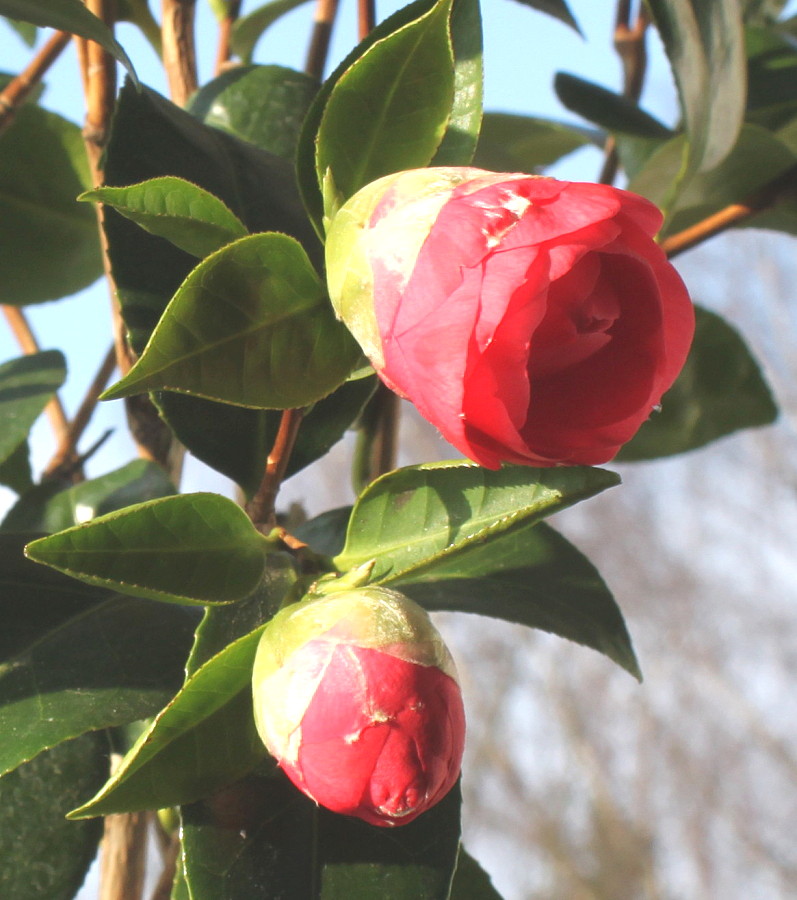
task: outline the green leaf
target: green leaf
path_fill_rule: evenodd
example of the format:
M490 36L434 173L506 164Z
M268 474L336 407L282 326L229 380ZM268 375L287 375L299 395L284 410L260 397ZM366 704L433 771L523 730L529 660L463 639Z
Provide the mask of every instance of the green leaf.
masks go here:
M473 162L474 166L492 171L531 172L550 165L579 148L591 144L603 146L604 136L601 132L546 119L494 112L487 112L484 116L479 140Z
M490 877L475 859L460 846L457 866L451 888L450 900L502 900L501 896L493 885Z
M27 441L22 441L17 447L0 465L0 483L8 487L17 493L21 494L33 487L32 474L30 462L30 449Z
M63 816L75 803L102 783L108 771L108 740L102 735L86 734L43 753L0 779L0 896L15 900L71 900L76 894L95 855L102 832L101 822L68 823Z
M112 597L106 601L89 603L82 610L54 625L31 644L21 649L0 667L0 732L4 736L0 746L0 773L9 771L46 749L87 731L127 724L156 713L180 685L196 617L188 609L132 598ZM14 594L0 598L4 619L24 611Z
M4 462L24 443L33 424L48 402L62 385L66 377L65 359L60 351L52 350L32 354L8 361L0 366L0 462Z
M689 139L687 162L689 172L708 170L720 163L735 144L743 120L746 92L746 74L742 18L738 0L648 0L648 5L670 61L680 98L686 132Z
M150 390L172 390L252 408L282 408L303 407L330 393L345 380L362 354L348 330L335 317L323 287L300 243L283 234L268 233L245 237L210 256L193 271L176 294L137 363L123 379L105 393L102 399L113 399Z
M45 482L25 494L9 512L2 524L3 530L53 532L63 530L133 504L174 494L176 490L159 465L145 460L136 460L115 471L65 489L60 483Z
M427 609L460 611L494 617L550 632L601 652L641 681L641 674L621 611L596 569L582 554L563 537L544 523L532 524L471 546L451 559L429 567L418 576L395 579L394 585Z
M198 186L174 176L165 176L127 187L104 187L83 193L79 199L99 202L112 207L150 233L163 237L184 251L200 258L204 258L227 244L247 235L246 228L221 200Z
M611 132L616 132L644 137L665 138L672 135L671 130L630 100L612 91L568 73L558 72L555 77L554 86L558 97L565 107Z
M30 23L6 18L7 23L20 37L29 47L34 47L37 38L38 30L36 26Z
M454 93L450 116L444 137L430 164L437 166L460 166L470 164L478 141L483 111L483 57L481 13L478 0L455 0L452 9L450 29L454 62Z
M205 123L254 144L261 149L293 161L303 120L318 90L318 82L304 73L277 65L237 66L225 72L200 89L191 100L189 110Z
M122 593L173 603L224 603L242 599L254 590L261 578L266 544L242 509L233 502L216 494L196 493L154 500L105 515L84 524L33 542L25 548L29 558L89 583L111 588Z
M328 812L300 794L279 770L263 770L204 802L182 808L184 862L192 900L214 900L251 897L253 883L268 897L315 898L322 900L383 897L393 900L447 900L457 854L461 797L457 785L439 804L408 825L393 829L380 828Z
M522 4L549 15L563 22L571 27L580 34L582 33L565 0L517 0Z
M104 23L85 8L81 0L0 0L0 15L6 16L38 26L54 28L76 34L96 42L102 46L125 66L132 77L136 78L134 70L127 54Z
M498 471L486 470L466 461L423 464L397 470L379 478L364 491L354 507L344 550L334 560L338 570L344 571L376 558L371 580L376 583L390 583L416 577L425 571L454 559L465 551L530 524L619 483L619 477L613 472L582 467L539 469L509 465Z
M232 33L232 50L246 63L251 63L255 45L269 27L284 15L303 4L308 0L272 0L236 21Z
M261 626L223 649L188 678L184 686L141 735L110 779L93 798L72 812L69 818L81 818L146 809L155 809L191 802L210 795L243 777L268 755L256 729L252 707L251 680L255 654L262 630Z
M745 34L748 59L748 79L747 120L773 130L781 127L797 116L797 91L795 87L797 76L797 52L793 42L770 29L760 28L747 28Z
M217 403L199 398L165 392L157 396L156 401L178 439L192 450L195 456L237 482L248 496L253 495L261 482L267 457L277 435L281 414L274 411L254 410ZM375 388L375 377L346 382L331 394L316 403L303 418L286 473L288 478L324 455L340 439L355 419Z
M331 181L337 199L344 201L362 187L383 175L427 165L440 145L451 117L455 83L453 55L449 33L452 0L438 0L428 12L371 45L336 81L326 102L316 139L316 168L319 185ZM325 213L331 217L335 209L326 208Z
M737 331L716 314L697 307L696 332L691 351L683 370L673 386L662 398L661 411L653 414L636 435L618 454L618 460L633 461L657 458L695 449L741 429L766 425L775 420L778 411L767 385L753 356Z
M297 538L306 543L317 553L333 557L342 552L345 542L348 525L351 517L352 507L346 506L327 511L307 521L295 529L294 533Z
M0 137L0 270L4 273L0 283L0 302L15 305L38 303L71 294L89 285L102 274L102 263L94 211L75 202L76 196L91 185L83 140L78 127L60 116L31 104L25 104L18 110L12 124Z

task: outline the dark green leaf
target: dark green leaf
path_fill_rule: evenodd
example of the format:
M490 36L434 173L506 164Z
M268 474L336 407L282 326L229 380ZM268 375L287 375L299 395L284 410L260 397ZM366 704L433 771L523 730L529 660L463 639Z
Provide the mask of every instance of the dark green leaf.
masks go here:
M232 34L232 50L247 63L251 62L252 55L257 42L271 25L284 15L306 2L308 0L272 0L242 17L235 23Z
M318 82L304 73L280 66L237 66L227 71L200 89L192 98L189 108L192 113L207 124L254 144L260 148L281 157L293 160L303 120L318 90Z
M450 900L502 900L501 896L493 885L489 875L472 856L460 847L457 865L451 889Z
M88 10L80 0L0 0L0 14L24 22L28 22L37 26L54 28L76 34L100 44L126 67L135 79L135 73L127 54L104 23Z
M746 73L741 10L737 0L648 0L648 5L665 46L679 92L685 127L689 139L687 160L690 171L702 171L710 169L720 163L735 144L743 118L746 94Z
M395 586L428 609L454 610L491 616L553 633L599 651L641 680L641 674L621 611L594 566L563 537L543 522L474 545L450 560L428 568L419 576L395 579Z
M26 547L28 557L88 583L111 588L122 593L174 603L223 603L243 599L255 589L262 576L266 543L241 508L232 501L212 493L196 493L153 500L102 516L84 524L33 542Z
M91 186L83 140L79 128L56 114L27 103L19 109L11 125L0 137L0 269L4 273L0 283L0 302L15 305L37 303L71 294L89 285L102 274L102 263L94 211L76 202L77 195Z
M332 217L336 204L347 199L363 186L384 175L427 165L440 145L451 116L454 97L454 65L449 28L453 0L438 0L428 12L370 46L336 81L326 102L316 139L316 168L319 184L329 184L334 198L324 213Z
M0 483L8 487L17 493L21 494L33 487L32 474L30 462L30 451L28 442L23 440L17 447L0 465Z
M306 522L295 530L295 536L309 545L315 552L332 557L342 552L344 546L349 521L353 507L347 506L327 511Z
M51 398L63 383L66 377L66 366L64 358L60 351L51 350L32 354L0 364L0 462L7 460L20 445L24 443L33 424Z
M90 730L122 725L150 716L162 707L179 687L196 620L192 610L133 598L114 597L92 605L54 625L37 640L8 659L0 672L0 772L8 771L48 748ZM4 619L20 608L13 596L2 599Z
M380 828L328 812L299 793L279 771L263 771L201 803L183 808L183 843L186 872L192 900L236 900L251 897L253 884L265 898L319 898L325 900L384 897L396 900L446 900L456 860L459 837L460 792L457 785L442 802L410 824L393 829Z
M604 137L601 132L586 129L551 120L501 113L487 112L484 116L473 165L490 171L531 172L550 165L573 151L591 143L602 147Z
M554 84L557 95L565 107L609 131L651 138L665 138L673 134L669 129L630 100L605 88L568 73L560 72L556 74Z
M251 408L296 408L313 403L343 383L362 354L347 328L337 320L320 281L300 243L281 233L254 234L227 246L206 259L187 278L168 307L138 362L122 380L103 394L103 399L113 399L152 390L176 391Z
M43 753L0 779L0 896L13 900L71 900L75 895L95 854L103 830L100 822L68 822L64 817L70 808L103 782L108 770L108 742L104 735L86 734Z
M619 483L619 477L610 471L580 467L537 469L509 465L498 471L487 470L465 461L426 464L397 470L379 478L364 491L354 507L344 550L334 561L342 572L376 558L371 578L374 582L385 583L416 578L428 570L435 569L471 549L530 524Z
M450 117L444 137L431 162L434 166L457 166L468 165L472 160L478 140L482 119L483 97L483 56L481 15L478 0L455 0L451 14L450 29L454 62L454 94Z
M569 9L565 0L518 0L521 4L525 5L554 17L568 25L581 34L580 29L575 19Z
M9 512L1 527L7 531L36 531L50 533L63 530L133 504L164 497L174 494L175 489L161 467L150 461L136 460L118 470L65 489L60 484L45 482L25 494Z
M167 239L180 249L202 259L229 243L247 235L246 227L218 198L194 184L173 176L165 176L127 187L105 187L84 193L79 199L99 202L112 207L150 233Z
M714 313L698 308L694 342L685 366L672 388L662 398L661 411L653 414L636 435L620 452L617 459L627 461L650 459L692 450L740 429L770 424L777 417L777 408L756 362L740 335L726 322Z
M141 735L109 780L95 796L72 813L70 817L79 818L146 809L157 809L199 800L242 778L268 755L256 729L252 707L251 680L255 654L262 631L260 627L226 647L192 674L178 693Z
M797 115L797 51L793 41L779 35L771 29L749 27L746 31L746 45L748 57L748 83L747 116L748 120L774 130L785 124Z

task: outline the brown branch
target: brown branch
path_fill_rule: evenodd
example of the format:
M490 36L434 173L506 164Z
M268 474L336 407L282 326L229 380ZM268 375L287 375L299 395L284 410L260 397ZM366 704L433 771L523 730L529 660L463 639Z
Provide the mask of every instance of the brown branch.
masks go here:
M797 201L797 164L771 182L752 194L742 202L728 205L714 214L663 240L661 246L667 256L671 258L683 252L769 208L788 195Z
M317 0L314 18L314 24L307 56L305 68L306 73L319 81L322 81L327 59L332 31L338 8L338 0Z
M276 525L275 508L276 498L286 471L304 413L303 409L288 409L283 411L277 435L267 461L263 479L254 497L246 505L245 509L254 524L264 531L269 531Z
M179 861L179 851L180 845L179 834L175 834L169 838L167 845L164 849L163 858L164 867L161 873L150 900L170 900L177 866Z
M104 833L100 849L101 854L99 895L102 900L140 900L143 891L145 867L147 827L150 813L140 813L113 814L105 817Z
M10 81L4 90L0 94L0 133L12 123L17 109L23 104L31 93L38 85L46 72L59 56L71 40L71 34L60 31L53 34L25 69Z
M195 0L162 0L162 58L167 77L172 101L179 106L185 106L188 100L197 89L198 83L195 44Z
M376 22L376 17L375 0L358 0L358 39L361 41L365 39L375 26Z
M214 69L215 75L219 75L228 67L232 53L231 46L231 38L234 24L238 18L240 12L241 0L228 0L227 7L227 14L220 23L219 28L219 39Z

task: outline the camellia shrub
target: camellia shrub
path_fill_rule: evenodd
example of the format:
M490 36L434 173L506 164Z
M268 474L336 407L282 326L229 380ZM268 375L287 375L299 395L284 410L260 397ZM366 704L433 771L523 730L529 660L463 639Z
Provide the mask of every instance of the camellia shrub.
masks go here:
M428 612L441 609L492 616L575 640L640 678L640 670L620 608L593 565L543 519L620 483L611 460L641 461L693 450L737 430L771 423L777 410L749 349L729 324L695 305L670 259L735 224L794 230L797 84L778 75L797 64L783 3L754 0L619 1L616 40L626 67L621 94L561 73L554 87L563 104L590 127L483 110L481 17L500 16L501 0L415 0L380 22L368 1L358 4L360 41L329 75L325 55L338 4L319 2L304 71L252 62L255 45L267 28L303 0L276 0L244 9L238 0L210 0L219 24L216 75L201 85L197 75L193 0L49 0L0 0L6 39L29 42L31 65L0 77L0 301L21 353L0 365L0 482L17 495L0 528L0 895L14 900L74 898L104 833L102 899L140 900L147 830L159 834L165 867L154 897L199 900L383 897L429 900L500 897L460 840L460 778L466 737L463 696L454 661ZM73 417L59 403L67 362L59 349L39 349L26 308L73 294L102 276L112 292L112 345ZM351 462L357 501L308 519L279 507L280 484L327 454L350 429L357 434ZM99 400L123 404L140 459L87 479L84 433ZM38 105L39 85L59 53L74 39L85 92L84 129ZM396 468L397 396L407 399L452 446L452 460ZM647 35L656 30L672 68L681 118L672 129L639 108ZM144 84L115 27L121 20L142 31L164 62L169 99ZM235 483L238 499L178 489L185 450ZM596 184L548 177L545 169L586 144L604 154ZM56 433L49 463L34 473L29 456L31 428L46 408ZM579 28L566 0L522 0L531 10Z

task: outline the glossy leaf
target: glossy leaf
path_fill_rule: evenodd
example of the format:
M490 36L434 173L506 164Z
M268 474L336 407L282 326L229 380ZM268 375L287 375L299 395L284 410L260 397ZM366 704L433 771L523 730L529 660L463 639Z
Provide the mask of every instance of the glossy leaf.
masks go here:
M76 196L91 185L82 136L77 126L58 115L31 104L20 107L0 142L0 270L4 273L0 283L0 302L15 305L38 303L71 294L89 285L102 274L102 264L94 210L75 202Z
M251 496L260 484L268 454L276 439L281 413L268 410L251 410L178 394L164 392L157 397L157 404L163 412L175 434L199 459L236 481L247 495ZM346 382L331 394L316 403L303 418L295 446L289 461L286 477L291 476L324 455L339 441L355 419L375 388L375 377Z
M341 572L376 558L372 582L387 583L413 578L455 559L465 551L530 524L619 483L619 476L605 470L580 467L537 469L509 465L498 471L486 470L466 461L422 464L397 470L379 478L364 491L354 507L344 550L334 560Z
M203 189L180 178L166 176L126 187L102 187L85 193L78 199L99 202L112 207L150 233L163 237L185 252L202 259L227 244L247 235L247 229L222 201Z
M531 172L546 167L579 148L591 144L602 146L604 137L601 132L546 119L494 112L487 112L484 116L479 140L473 162L474 166L492 171Z
M565 0L517 0L522 4L549 15L565 23L581 34L580 29Z
M300 243L283 234L268 233L248 236L213 254L197 267L179 289L137 363L123 379L105 393L102 399L113 399L150 390L172 390L252 408L282 408L303 407L334 391L346 378L362 354L347 328L338 322L319 279Z
M687 160L690 171L705 171L719 164L735 144L744 115L746 88L746 72L741 11L737 0L647 0L650 10L665 47L679 92L686 132L689 139Z
M123 725L152 715L164 705L179 687L196 619L191 610L143 600L115 596L101 602L94 602L59 622L51 617L52 625L32 643L10 656L0 670L0 749L0 773L13 769L42 751L87 731ZM0 599L5 618L22 609L13 593ZM53 602L44 607L52 614Z
M102 516L84 524L33 542L26 547L28 557L91 584L107 587L122 593L174 603L224 603L242 599L254 590L261 578L266 544L242 509L233 502L216 494L195 493L150 501Z
M450 900L503 900L501 896L494 886L489 875L474 858L461 847L459 852L456 869L451 888Z
M473 545L450 560L431 566L418 576L397 579L392 583L427 609L461 611L494 617L550 632L601 652L641 681L641 674L621 611L596 569L582 554L563 537L543 522Z
M95 854L103 830L100 822L69 822L63 817L75 803L102 783L108 772L109 748L105 735L86 734L43 753L0 779L0 896L15 900L71 900L75 895Z
M2 530L52 532L63 530L133 504L168 496L175 493L175 489L161 467L150 461L136 460L117 470L65 489L60 484L44 482L25 494L9 512L2 524Z
M0 14L23 22L27 22L37 26L54 28L76 34L100 44L126 67L130 74L135 78L133 67L126 53L105 24L85 7L80 0L0 0Z
M55 350L31 354L0 364L0 462L6 461L20 445L24 443L33 424L43 410L47 403L61 386L66 378L66 366L63 354Z
M268 755L256 729L252 708L251 680L255 654L262 631L260 627L228 646L193 673L179 692L141 735L110 779L94 797L70 814L72 819L145 809L155 809L191 802L210 795L243 777Z
M599 125L608 131L654 138L665 138L672 135L672 131L631 101L621 95L571 74L560 72L555 75L554 85L558 97L566 108Z
M250 63L255 46L268 28L283 16L294 9L304 4L308 0L271 0L236 21L232 34L232 50L246 63Z
M447 900L458 849L460 797L458 785L438 805L408 825L393 829L380 828L325 811L300 793L280 771L266 768L206 801L182 808L184 862L192 900L215 900L251 897L253 883L268 897L311 897L325 899L388 897L393 900Z
M427 165L441 144L451 115L455 83L453 54L449 32L452 0L438 0L429 11L368 47L362 54L336 81L326 102L316 138L316 168L319 184L330 184L334 201L324 210L328 217L335 213L335 204L344 201L366 184L386 174Z
M207 124L254 144L261 149L293 161L303 120L318 90L318 82L304 73L276 65L258 66L237 66L225 72L200 89L192 98L189 108L192 113Z
M636 435L620 452L618 459L628 461L651 459L688 451L697 448L741 429L770 424L777 416L778 410L757 363L743 340L734 328L714 313L698 308L695 338L685 366L672 388L662 398L661 411L653 414Z

